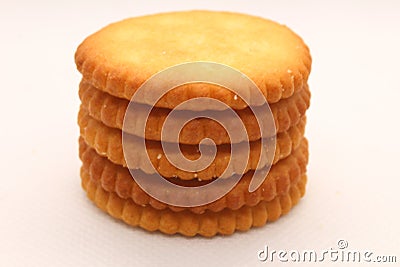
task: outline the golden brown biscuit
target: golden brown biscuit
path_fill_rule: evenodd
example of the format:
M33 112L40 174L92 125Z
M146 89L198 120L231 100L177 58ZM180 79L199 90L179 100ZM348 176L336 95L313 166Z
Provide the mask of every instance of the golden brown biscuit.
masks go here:
M227 194L216 201L206 205L196 207L186 208L196 213L202 213L208 210L216 212L226 208L235 210L240 208L245 205L250 206L254 206L263 201L271 201L274 197L285 194L288 191L291 184L295 184L302 174L306 173L306 167L308 159L308 145L305 137L300 146L292 155L273 166L264 181L258 189L251 193L248 190L249 184L251 180L253 172L249 172L245 174L234 188ZM138 205L149 205L156 209L163 209L168 208L174 211L181 211L185 208L168 205L157 200L151 197L142 190L132 177L128 169L112 163L105 158L100 156L80 138L80 156L83 163L81 171L81 176L90 178L95 183L99 183L107 192L116 192L118 196L125 199L130 198ZM195 181L190 180L190 186L198 186Z
M129 151L134 155L139 155L129 161L129 167L133 169L140 169L147 173L154 173L154 168L162 175L166 177L172 177L177 176L181 179L188 180L195 178L206 180L221 176L225 172L235 174L242 174L249 170L260 169L269 164L266 152L260 159L261 146L264 145L267 149L267 139L262 145L261 140L250 142L250 150L249 157L247 160L246 143L233 144L238 150L244 152L235 154L235 162L243 160L248 162L246 167L243 171L240 164L228 164L231 159L231 149L230 145L221 145L217 146L217 153L215 158L207 168L195 173L179 169L169 162L159 141L152 141L146 140L147 153L152 164L152 167L147 160L142 160L140 150L140 146L134 143L144 142L142 138L131 136L129 144ZM104 124L90 117L85 109L81 108L78 117L81 135L87 144L95 149L98 154L105 156L114 163L126 167L127 165L123 151L121 130L105 126ZM273 164L290 155L290 153L298 147L303 137L305 129L306 118L304 117L298 124L290 128L289 131L277 134L275 154ZM186 158L192 160L199 158L201 154L196 145L181 145L181 151Z
M269 201L263 201L252 207L244 206L237 210L224 209L218 212L207 211L202 214L196 214L186 210L178 212L175 212L168 209L160 210L155 209L149 206L141 206L136 204L130 199L126 199L120 198L117 194L108 192L102 188L100 184L95 183L86 176L82 176L82 186L85 190L89 198L100 208L115 218L120 219L132 226L138 226L148 231L159 231L170 235L178 233L187 236L201 235L207 237L211 237L219 234L224 235L228 235L232 234L236 231L246 231L253 227L258 227L263 225L268 221L275 221L282 215L286 214L300 199L304 195L307 176L303 175L296 184L292 185L286 194L278 196Z
M259 17L227 12L197 11L186 11L159 14L127 19L110 25L86 38L76 51L75 60L78 69L86 80L98 89L119 97L130 100L139 87L154 74L168 67L186 62L203 61L215 62L231 66L248 76L259 88L270 104L277 102L282 98L288 98L295 92L302 89L307 81L311 66L311 57L308 48L300 37L285 26ZM178 87L166 94L155 106L172 109L181 102L191 98L204 96L221 100L235 109L243 109L247 105L234 94L225 88L203 83L198 83ZM253 105L252 101L259 101L250 95L250 105ZM142 99L146 105L146 99Z
M83 80L80 84L79 96L82 102L82 106L86 108L90 115L110 127L122 129L124 117L129 103L129 101L120 98L114 97L95 88ZM270 108L274 118L277 133L286 131L292 126L297 124L308 108L310 104L310 93L307 84L304 89L296 93L291 97L270 105ZM202 118L198 118L189 122L182 128L180 136L180 143L189 144L197 144L206 137L213 139L216 144L230 143L229 137L221 125L211 120ZM147 120L146 135L146 139L153 140L161 140L161 126L171 110L160 108L155 108L150 114ZM250 141L259 140L261 136L257 121L250 108L236 111L245 126L248 133L248 137ZM141 137L141 129L136 127L124 127L125 131ZM228 112L220 111L221 113L225 113L225 116L230 116Z

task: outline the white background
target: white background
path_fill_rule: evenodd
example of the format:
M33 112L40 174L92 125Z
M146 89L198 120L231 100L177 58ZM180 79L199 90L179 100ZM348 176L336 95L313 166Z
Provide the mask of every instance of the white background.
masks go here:
M400 163L400 129L399 125L400 75L400 2L393 1L300 1L122 1L10 1L0 4L1 131L0 222L0 266L258 266L257 252L268 245L270 249L313 249L319 251L337 247L336 242L340 239L346 239L351 250L369 250L381 255L395 255L400 262L400 217L399 213ZM73 58L76 47L86 36L111 22L128 17L164 11L187 9L229 10L258 15L286 24L303 37L312 51L313 67L309 82L312 90L312 105L308 113L307 135L310 143L309 181L305 198L288 215L265 227L227 237L217 237L212 239L172 237L128 227L99 211L86 197L80 186L77 138L79 133L76 121L79 106L78 89L80 74L76 71Z

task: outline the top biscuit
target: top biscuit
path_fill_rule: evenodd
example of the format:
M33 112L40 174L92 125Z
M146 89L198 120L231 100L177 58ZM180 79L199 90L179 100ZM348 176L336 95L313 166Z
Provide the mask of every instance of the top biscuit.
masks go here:
M308 48L300 37L285 26L262 18L235 13L203 11L187 11L160 14L131 18L109 25L88 37L79 46L75 55L75 62L84 79L97 88L118 97L130 100L139 87L154 74L168 67L182 63L197 61L209 61L224 64L239 70L250 78L259 88L270 104L291 96L296 91L302 89L308 78L311 66L311 58ZM244 109L248 105L239 99L234 93L222 87L208 84L192 84L179 87L169 92L155 106L172 109L185 100L196 97L209 97L218 99L235 109Z

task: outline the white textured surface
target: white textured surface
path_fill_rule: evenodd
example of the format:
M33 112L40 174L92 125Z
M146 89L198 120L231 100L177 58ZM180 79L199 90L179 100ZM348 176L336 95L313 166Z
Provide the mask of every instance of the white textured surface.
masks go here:
M400 229L399 202L400 175L398 166L400 143L399 110L400 88L399 82L400 4L394 1L333 1L328 5L323 1L206 1L129 1L77 1L71 4L48 1L11 1L1 4L0 15L1 102L0 107L1 125L0 242L0 266L254 266L258 264L257 251L267 245L272 249L311 249L320 250L336 248L337 239L346 239L353 250L372 250L377 254L396 255L399 263ZM79 100L77 95L80 76L75 69L73 57L76 48L83 38L108 23L132 16L180 9L209 9L238 11L264 16L288 25L305 39L313 54L313 67L310 83L313 95L311 108L308 113L307 135L310 141L309 183L306 196L292 212L275 223L246 233L212 239L171 237L130 228L103 214L88 201L80 186L77 143L78 129L76 122Z

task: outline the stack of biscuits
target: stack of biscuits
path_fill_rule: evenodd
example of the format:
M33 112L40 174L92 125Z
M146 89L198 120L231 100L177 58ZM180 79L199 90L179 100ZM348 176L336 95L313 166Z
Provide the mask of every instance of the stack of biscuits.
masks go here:
M304 136L306 120L305 114L310 104L310 93L307 82L311 66L309 50L300 37L284 26L262 18L235 13L203 11L188 11L152 15L127 19L110 25L86 38L78 48L75 55L76 65L83 77L79 86L79 95L81 102L78 119L80 129L79 154L82 161L81 174L82 185L88 196L99 208L130 225L140 227L150 231L158 230L167 234L179 233L186 236L200 235L210 237L219 234L226 235L264 225L268 221L274 221L291 209L305 193L306 177L306 167L308 160L308 143ZM242 176L236 186L224 196L213 202L198 206L185 207L171 205L156 199L144 191L131 174L130 169L150 174L154 170L168 181L186 186L199 186L219 178L228 166L231 150L232 141L224 128L214 121L206 118L196 118L187 123L179 133L179 143L183 156L193 160L199 157L199 144L205 138L212 139L218 149L214 161L208 167L195 172L180 169L168 160L161 144L161 135L163 123L170 112L183 102L196 97L214 98L224 103L236 112L247 131L250 150L248 161L244 170L236 171L234 166L230 173ZM182 85L168 92L153 106L147 119L145 134L132 128L129 134L139 142L144 138L148 155L136 154L137 160L134 166L128 164L124 155L123 140L124 120L130 102L135 93L150 77L167 68L181 63L197 61L214 62L224 64L238 70L251 79L268 102L275 124L275 152L270 163L259 164L262 135L252 110L248 103L226 88L213 84L200 84ZM254 171L260 168L269 168L263 183L254 191L249 193L249 185ZM154 168L148 168L142 162L141 157L148 157ZM149 105L144 98L140 105Z

